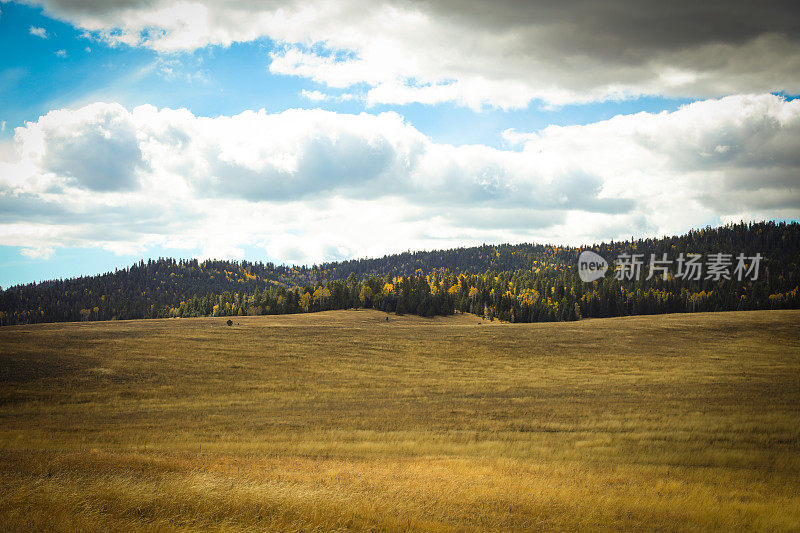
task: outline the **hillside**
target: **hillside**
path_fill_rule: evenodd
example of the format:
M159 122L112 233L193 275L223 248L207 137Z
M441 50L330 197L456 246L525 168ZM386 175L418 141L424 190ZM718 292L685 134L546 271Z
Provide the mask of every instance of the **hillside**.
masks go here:
M244 261L150 260L113 273L11 287L0 293L0 324L171 317L282 314L363 307L401 314L410 313L423 316L446 315L461 311L514 322L573 320L583 317L600 317L677 312L789 308L800 307L800 224L765 222L702 229L673 237L597 244L590 247L613 264L604 278L588 284L579 281L576 266L581 248L536 244L501 245L396 254L374 259L364 259L301 267ZM699 254L707 259L714 254L762 256L757 279L737 280L731 264L727 277L684 279L678 277L620 280L614 276L613 260L623 254L640 254L646 264L652 254L674 260L682 254Z
M543 324L482 324L468 315L443 317L391 316L369 309L291 315L239 317L230 328L223 317L11 326L0 329L0 524L11 531L219 531L401 530L426 531L725 530L797 531L800 522L800 311L758 311L629 317Z

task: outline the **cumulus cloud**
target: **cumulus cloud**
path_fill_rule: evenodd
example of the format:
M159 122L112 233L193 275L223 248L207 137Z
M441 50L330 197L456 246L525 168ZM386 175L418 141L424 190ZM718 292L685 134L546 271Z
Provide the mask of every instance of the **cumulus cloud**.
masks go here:
M96 103L79 109L53 111L15 130L16 161L0 161L0 244L22 246L34 253L58 246L100 245L113 250L140 250L155 244L172 248L201 249L204 256L241 257L246 247L261 247L277 261L313 262L351 255L376 255L410 248L429 248L498 241L554 241L578 244L603 239L679 232L722 218L798 218L800 206L800 102L769 94L735 96L693 103L673 112L632 114L582 126L550 127L534 132L505 132L521 149L503 150L477 145L455 146L435 143L395 113L349 115L320 110L250 111L233 116L199 117L186 110L142 106L129 110L117 104Z
M721 3L612 0L608 2L573 0L554 2L455 0L414 0L407 2L348 0L334 2L185 0L177 3L164 0L118 0L114 2L77 0L39 0L49 14L69 21L113 43L123 43L168 52L268 38L284 45L271 55L270 69L275 73L305 77L338 89L366 83L368 103L402 104L412 102L433 103L449 101L468 106L524 107L536 98L555 105L649 95L702 98L753 92L800 92L800 13L790 1L759 2L735 1Z
M94 104L75 111L66 110L52 111L27 127L20 130L18 134L27 160L36 164L43 174L64 178L65 183L89 190L100 191L114 191L129 190L138 187L137 170L145 165L136 135L135 126L130 115L119 105Z

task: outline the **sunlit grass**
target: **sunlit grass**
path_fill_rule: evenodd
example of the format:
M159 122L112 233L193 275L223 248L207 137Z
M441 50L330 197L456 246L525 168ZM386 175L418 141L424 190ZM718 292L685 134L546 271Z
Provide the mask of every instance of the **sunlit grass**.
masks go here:
M34 529L401 530L617 529L621 528L797 530L800 521L800 312L786 311L636 317L550 324L499 324L466 315L446 318L390 317L372 311L343 311L296 316L242 317L230 328L222 318L19 326L0 329L0 525L10 529Z

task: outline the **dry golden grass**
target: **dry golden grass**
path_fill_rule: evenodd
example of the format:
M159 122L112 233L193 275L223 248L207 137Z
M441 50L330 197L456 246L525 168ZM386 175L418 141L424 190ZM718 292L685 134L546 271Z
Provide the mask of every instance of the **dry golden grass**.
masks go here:
M553 324L506 325L468 316L429 319L391 316L369 311L340 311L297 316L241 317L229 328L223 318L38 325L0 328L0 528L12 530L289 530L408 530L431 531L508 530L800 530L800 311L775 311L620 318Z

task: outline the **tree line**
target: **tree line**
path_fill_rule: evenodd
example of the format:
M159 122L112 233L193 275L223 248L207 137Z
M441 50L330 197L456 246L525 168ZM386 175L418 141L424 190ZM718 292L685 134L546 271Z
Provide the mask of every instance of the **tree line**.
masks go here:
M682 236L603 243L588 247L612 263L604 277L587 284L579 279L577 265L580 248L535 244L502 245L397 254L377 259L365 259L299 267L256 262L178 260L167 258L138 262L130 267L107 274L10 287L0 294L0 324L91 320L279 314L353 308L371 308L391 313L430 316L467 312L486 318L517 322L557 321L656 313L788 308L800 308L798 268L800 264L800 227L797 223L765 222L736 224L690 231ZM672 275L619 279L613 269L613 259L623 254L642 256L645 265L650 256L675 258L682 254L762 255L757 279L718 278L683 279Z

